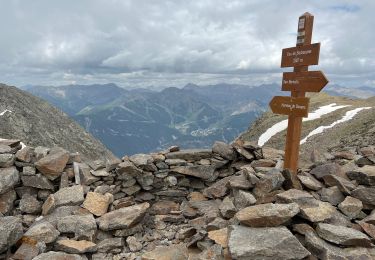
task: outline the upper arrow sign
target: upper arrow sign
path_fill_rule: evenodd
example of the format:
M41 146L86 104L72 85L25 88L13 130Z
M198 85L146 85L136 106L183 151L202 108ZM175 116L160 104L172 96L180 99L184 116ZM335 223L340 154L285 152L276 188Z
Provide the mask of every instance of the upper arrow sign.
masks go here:
M317 65L319 60L320 44L321 43L316 43L314 44L306 45L289 48L284 49L282 50L282 54L281 67L293 67L300 66Z
M306 72L283 72L282 89L284 91L296 91L315 92L319 92L327 85L328 81L323 72L319 71L310 71Z
M295 97L279 96L275 96L271 101L269 105L270 105L272 112L273 112L277 114L292 115L300 117L307 117L308 114L309 98L303 97Z

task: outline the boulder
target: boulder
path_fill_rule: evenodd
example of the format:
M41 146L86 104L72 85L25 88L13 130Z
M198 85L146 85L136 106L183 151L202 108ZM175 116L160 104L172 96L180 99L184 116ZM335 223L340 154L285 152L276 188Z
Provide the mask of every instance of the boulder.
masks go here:
M337 159L353 160L355 159L354 154L349 151L339 151L334 153L334 157Z
M110 176L110 173L105 169L101 169L97 170L94 170L90 171L92 175L93 175L97 177L105 177Z
M251 173L247 172L247 170L240 170L242 171L236 173L236 175L231 176L231 177L227 185L228 185L229 188L234 189L242 189L247 190L251 188L253 188L257 181L259 181L258 178Z
M269 203L267 204L263 204L251 206L243 209L236 213L235 217L239 220L241 224L246 225L252 227L272 227L281 225L287 222L293 217L298 214L300 210L298 204L294 203L286 204L277 204Z
M345 246L358 246L369 247L373 246L369 237L368 237L360 231L342 226L330 225L332 224L318 223L316 230L318 235L325 240L338 245Z
M216 141L213 146L212 148L212 152L218 154L225 159L229 160L233 160L236 158L236 154L234 148L230 145L223 142L217 141Z
M230 177L226 177L218 181L206 188L202 191L203 195L207 197L208 198L221 198L225 196L228 193L229 189L228 184L231 179L231 175Z
M74 253L79 254L96 252L97 248L96 244L90 241L82 240L79 241L66 239L60 239L62 240L58 240L55 244L55 249L69 253L76 254Z
M158 201L153 204L150 210L150 213L156 215L165 215L169 214L173 211L177 211L180 209L180 205L177 203L173 201L167 200L160 200L162 201Z
M126 238L126 242L130 251L132 252L136 252L140 251L143 247L142 243L137 239L133 236L129 236Z
M253 228L241 226L229 226L228 245L229 251L233 259L244 260L250 259L257 260L276 260L299 259L303 259L311 254L305 249L298 240L286 227Z
M93 235L97 229L96 221L95 220L92 214L87 214L85 215L72 215L58 218L57 223L57 229L62 233L74 233L76 238L77 237L85 237L89 238Z
M19 205L19 209L23 212L29 214L36 214L41 212L42 203L35 198L35 197L28 195L24 195L20 201Z
M13 154L9 154L3 153L5 154L0 154L0 168L6 168L11 166L14 164L15 156Z
M149 171L153 171L151 172L157 171L157 167L153 164L154 160L152 156L148 154L136 154L129 157L129 160L134 163L134 165L144 170Z
M123 180L127 178L127 175L134 176L136 176L142 173L142 170L141 170L135 166L132 162L125 160L124 162L120 163L116 169L116 171L120 180Z
M312 176L309 176L297 175L298 178L303 185L309 189L316 191L320 190L323 187L321 183L311 175Z
M87 258L83 256L81 256L77 254L70 254L62 252L48 251L50 252L43 253L32 259L35 260L86 260Z
M355 189L357 187L354 184L346 179L339 176L333 175L327 175L323 177L323 179L325 183L328 187L337 186L340 190L342 192L347 195L350 195L351 191Z
M169 166L185 166L187 165L187 161L182 159L166 159L165 161L166 167L162 167L168 170Z
M356 180L359 184L373 186L375 186L375 166L370 166L366 165L361 168L358 168L357 170L346 172L347 176L352 180Z
M236 212L236 208L234 205L232 200L227 196L228 197L225 197L221 204L220 203L219 209L221 213L221 214L225 219L229 219L233 217L234 216Z
M216 244L218 244L224 248L226 248L228 245L228 232L227 228L223 228L221 229L210 231L208 233L208 238L214 241L215 241Z
M201 165L196 165L192 166L181 166L171 169L172 172L178 173L184 175L196 177L205 180L211 180L216 179L215 176L215 169L213 166Z
M351 196L356 198L360 200L365 204L367 204L375 206L375 187L370 187L359 185L356 189L351 192Z
M233 190L234 202L237 209L242 209L246 207L250 206L256 203L257 200L256 199L251 193L240 189Z
M36 168L43 174L47 176L48 178L53 180L60 176L66 165L69 159L69 153L63 149L60 148L50 152L49 154L39 160L35 163Z
M325 221L333 217L337 212L336 208L329 203L325 202L317 201L316 200L317 206L307 207L308 206L301 207L300 216L312 222L320 222Z
M41 174L31 175L24 175L24 173L21 177L22 182L24 186L29 187L33 187L39 189L54 190L54 187L52 183L48 178Z
M22 237L23 233L23 228L21 219L17 217L9 216L7 217L0 217L0 253L4 252L5 251L13 245Z
M274 167L276 166L276 162L274 160L270 159L258 159L260 160L256 160L252 161L250 165L254 168L259 167Z
M182 159L188 161L198 161L201 159L206 159L212 157L212 150L208 149L185 149L187 150L182 150L168 153L165 155L167 159Z
M17 151L15 155L17 160L19 161L28 163L32 161L31 160L33 156L34 152L32 148L28 146L27 146L22 149Z
M257 182L253 191L254 195L257 197L262 197L271 192L280 188L281 188L282 184L284 183L285 179L280 171L276 169L273 169L266 174Z
M135 225L141 221L148 208L151 206L146 202L144 203L128 207L118 209L110 212L103 215L97 219L100 229L106 231L112 230L119 229L129 228Z
M367 223L363 221L359 221L358 223L360 226L366 233L368 235L373 239L375 239L375 225Z
M141 185L143 189L148 190L153 188L151 186L154 182L154 176L152 172L143 172L143 173L138 175L135 177L138 183ZM172 177L174 176L170 176L168 177Z
M89 211L96 216L101 216L107 213L108 208L110 204L113 200L113 195L109 193L104 194L104 195L99 193L93 192L88 192L86 196L85 200L83 203L83 207L85 208Z
M276 195L276 201L282 203L291 203L295 202L296 203L301 207L306 207L317 206L318 204L316 199L309 193L308 192L295 189L291 189L287 191L285 191Z
M343 213L348 217L352 219L356 218L360 213L363 207L363 203L358 199L354 198L350 196L347 196L344 201L341 202L338 206L338 207L342 213Z
M17 196L16 191L15 193L14 189L12 189L0 195L0 217L1 215L1 214L6 215L12 210L14 205L14 201L16 200Z
M375 225L375 210L372 210L370 214L362 220L366 222L368 223L373 224Z
M319 259L347 259L370 260L375 258L375 252L371 249L360 247L342 248L335 246L332 244L327 242L316 235L315 232L308 232L305 236L306 248L311 252L313 252L314 256Z
M328 188L324 188L319 191L320 198L322 201L329 202L330 204L335 206L342 202L345 198L337 186L335 186Z
M61 206L70 205L77 205L81 204L84 200L84 197L83 186L79 185L75 185L75 186L63 188L58 191L55 193L50 195L44 203L42 207L42 214L44 215L48 214L56 208Z
M37 223L30 227L24 235L24 237L33 239L34 240L39 242L43 242L47 244L54 242L58 237L60 233L53 225L48 222L43 222L41 223Z
M97 243L97 248L98 252L102 252L104 253L109 252L115 249L120 249L124 246L124 242L122 238L107 238Z
M238 154L239 154L246 159L250 161L254 160L255 159L255 155L251 152L244 148L241 144L236 143L234 144L233 145L234 149L236 150Z
M137 166L144 166L150 164L152 164L154 161L153 157L151 155L147 154L137 154L130 156L129 159L132 162Z
M144 253L141 258L143 260L184 260L188 259L189 256L187 247L182 244L178 244L180 245L176 245L164 246L156 247L154 250Z
M100 178L93 175L92 175L90 167L87 164L83 163L78 163L74 162L73 164L74 168L74 172L75 176L76 184L89 185L93 184L95 182L100 180ZM79 178L79 182L78 180Z
M12 151L12 148L9 146L8 145L0 144L0 154L9 153L13 152Z
M5 193L10 190L18 183L19 179L19 174L18 170L14 167L10 167L6 168L0 168L0 195Z
M313 168L310 172L310 174L314 175L317 179L322 179L324 176L329 175L333 175L342 176L343 174L341 167L336 163L326 163Z
M23 242L18 248L16 252L14 254L11 259L14 260L19 259L26 260L30 260L35 258L43 249L44 244L40 243L35 243L37 244L27 242Z

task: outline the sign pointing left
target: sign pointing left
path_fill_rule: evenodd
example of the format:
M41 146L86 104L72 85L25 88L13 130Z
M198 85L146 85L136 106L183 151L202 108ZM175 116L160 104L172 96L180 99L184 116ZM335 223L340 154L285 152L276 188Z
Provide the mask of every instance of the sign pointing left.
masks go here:
M277 114L291 115L296 116L303 117L307 117L308 115L309 98L303 97L298 97L278 96L274 96L269 105L272 111L273 112Z

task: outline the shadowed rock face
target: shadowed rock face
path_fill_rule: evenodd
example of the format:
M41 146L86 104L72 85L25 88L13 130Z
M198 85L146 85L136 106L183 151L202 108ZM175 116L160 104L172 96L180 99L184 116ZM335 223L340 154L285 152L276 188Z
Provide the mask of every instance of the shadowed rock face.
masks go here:
M81 127L64 113L43 100L28 93L11 86L0 84L0 113L6 109L11 110L0 117L0 138L11 139L19 139L26 144L34 147L39 146L53 147L58 146L70 151L79 152L82 157L90 159L101 159L112 158L115 156L101 143L89 134Z

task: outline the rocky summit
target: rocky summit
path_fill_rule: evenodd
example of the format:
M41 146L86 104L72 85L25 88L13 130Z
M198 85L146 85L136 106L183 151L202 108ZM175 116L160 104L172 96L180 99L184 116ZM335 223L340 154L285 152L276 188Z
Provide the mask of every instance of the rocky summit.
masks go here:
M281 259L375 259L374 241L375 237L375 151L373 146L348 147L339 153L344 156L331 155L299 171L297 178L282 169L284 152L266 147L261 148L252 143L240 141L230 144L216 142L211 149L181 150L175 146L161 152L149 154L138 154L118 160L86 160L78 154L59 148L21 147L18 140L4 140L0 141L0 259L28 259L121 260L178 260Z

